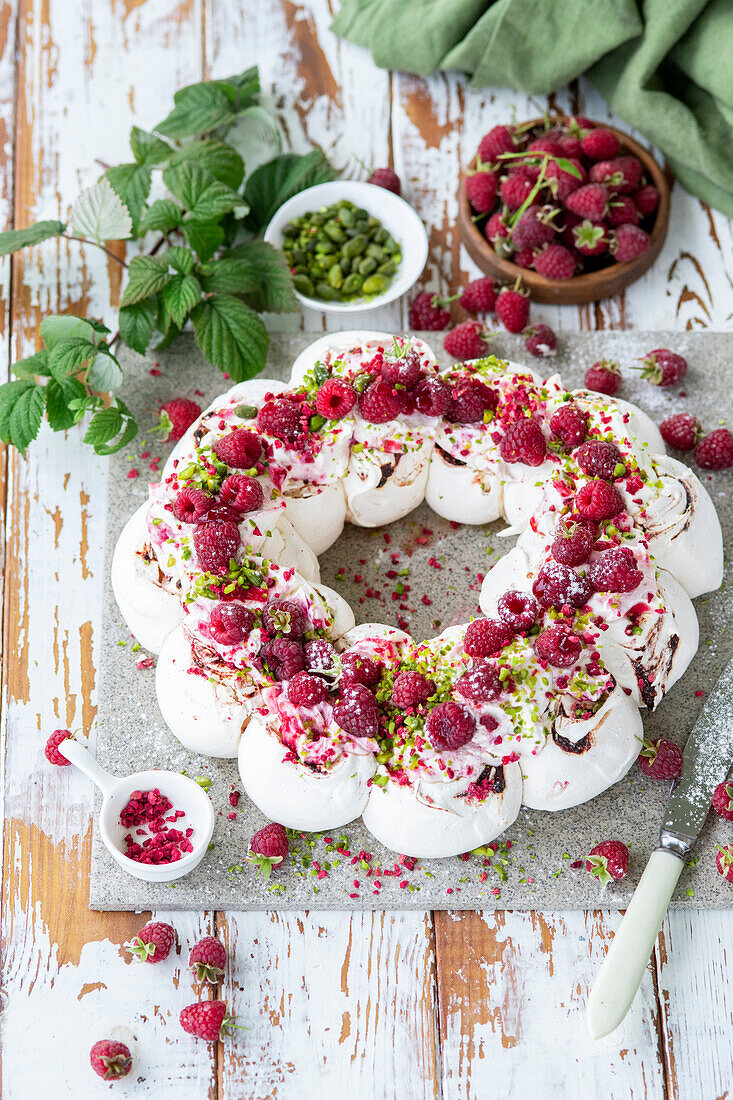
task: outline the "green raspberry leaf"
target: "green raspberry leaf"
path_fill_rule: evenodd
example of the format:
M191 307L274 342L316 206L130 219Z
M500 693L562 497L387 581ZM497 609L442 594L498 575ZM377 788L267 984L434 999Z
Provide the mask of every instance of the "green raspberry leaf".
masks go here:
M0 439L6 443L11 443L24 455L28 444L38 436L46 398L46 387L27 379L19 379L0 385Z
M237 189L241 184L244 177L244 161L233 146L225 142L210 140L204 140L187 144L174 153L170 160L170 167L185 163L193 163L198 167L209 172L215 179L232 189Z
M11 230L0 234L0 256L8 255L22 248L37 244L45 240L61 235L66 229L66 224L55 220L45 220L21 230Z
M12 373L18 378L35 380L37 376L51 377L51 372L48 365L49 354L47 348L42 348L32 356L20 360L12 366Z
M206 275L201 278L204 289L208 292L216 293L247 294L255 294L258 288L258 278L257 271L254 265L245 259L229 258L223 258L211 264Z
M249 177L244 188L244 200L251 209L244 222L249 229L256 233L263 230L279 207L293 195L308 187L335 179L337 175L321 150L316 149L303 156L291 153L279 156L258 167Z
M120 337L126 345L142 355L146 353L154 329L157 313L157 302L155 297L151 296L132 305L121 308L119 314Z
M207 133L232 120L235 112L230 98L216 82L201 82L182 88L174 94L174 107L165 119L154 128L158 133L175 140Z
M176 245L169 248L162 256L173 270L183 274L190 274L194 268L195 258L192 252L184 247Z
M180 273L174 276L161 293L161 300L168 314L176 326L180 329L183 325L187 316L202 297L202 289L200 283L193 275Z
M168 161L172 151L169 145L154 134L143 130L137 126L133 126L130 133L130 147L135 160L139 164L149 166L157 166Z
M139 226L140 232L149 231L155 231L167 233L178 227L182 221L183 214L177 203L169 199L158 199L145 210L140 220Z
M254 272L257 284L253 291L244 291L248 304L257 311L286 312L294 312L298 308L293 289L291 275L284 254L264 241L253 241L234 247L227 256L246 262Z
M197 341L203 353L211 364L228 373L233 381L238 382L252 377L261 371L265 363L269 342L269 338L261 318L240 299L224 293L198 304L191 315Z
M84 438L84 442L92 445L96 453L100 455L109 455L117 452L129 443L137 433L137 424L129 409L121 400L116 399L112 404L95 412L91 420Z
M183 223L182 230L185 237L189 244L196 252L201 262L206 263L210 260L217 250L224 242L224 229L215 221L202 221L195 219L191 219Z
M98 242L108 240L129 238L132 232L132 220L129 211L104 175L96 184L82 192L75 202L70 215L70 227L74 233Z
M48 363L51 374L56 380L62 380L69 376L75 375L84 368L88 368L94 361L99 351L90 340L81 336L68 338L58 342L50 353Z
M78 421L75 409L71 406L71 402L82 401L86 396L85 386L76 378L66 378L59 380L51 378L46 387L46 413L50 428L55 431L62 431L70 428Z
M86 339L90 343L94 342L95 334L108 335L110 331L107 327L91 319L85 319L66 314L61 315L49 315L40 322L40 334L46 348L51 352L59 342L72 338Z
M192 217L203 221L219 218L241 202L241 198L236 192L219 181L209 172L193 164L187 162L168 168L163 171L163 181L172 193L190 213Z
M164 288L172 277L166 258L157 256L136 256L131 260L128 271L128 281L120 303L122 307L130 305L156 294Z
M85 380L90 388L101 393L106 393L118 389L123 381L123 372L118 361L113 354L106 349L101 349L88 368Z
M129 212L132 219L132 232L137 233L139 229L140 218L151 187L152 179L152 173L149 167L136 163L128 163L112 167L106 171L105 176L118 196Z

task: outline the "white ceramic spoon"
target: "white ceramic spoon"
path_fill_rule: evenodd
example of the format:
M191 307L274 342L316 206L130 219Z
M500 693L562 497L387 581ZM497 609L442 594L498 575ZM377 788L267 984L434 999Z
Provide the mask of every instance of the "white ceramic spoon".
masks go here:
M102 792L104 798L99 817L100 834L105 845L119 866L134 877L150 882L165 883L182 877L198 866L206 852L213 833L214 823L214 811L209 797L199 785L189 778L173 771L155 770L137 772L125 777L114 776L101 767L86 748L72 738L59 743L59 752L91 779ZM132 830L120 824L120 813L127 803L133 791L148 790L157 787L171 801L173 810L183 810L186 816L175 823L177 829L194 828L190 839L194 849L176 862L165 864L143 864L129 858L125 853L124 836Z

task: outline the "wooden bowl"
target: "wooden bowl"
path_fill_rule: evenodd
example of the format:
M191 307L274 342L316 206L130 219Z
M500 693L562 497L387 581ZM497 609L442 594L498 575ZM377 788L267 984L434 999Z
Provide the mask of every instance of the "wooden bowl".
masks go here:
M613 262L607 267L563 280L550 280L530 269L526 269L498 256L473 218L473 211L466 195L464 174L461 180L459 192L459 223L461 238L470 256L481 270L499 281L512 284L520 277L530 296L535 301L557 305L570 304L584 304L615 295L646 272L661 251L668 228L670 204L670 187L664 172L649 153L626 133L602 123L596 125L611 130L618 137L621 148L619 153L632 153L641 161L646 177L659 191L659 201L650 235L650 247L634 260L621 263ZM545 120L537 119L534 124L541 126ZM469 167L475 167L477 158L474 158Z

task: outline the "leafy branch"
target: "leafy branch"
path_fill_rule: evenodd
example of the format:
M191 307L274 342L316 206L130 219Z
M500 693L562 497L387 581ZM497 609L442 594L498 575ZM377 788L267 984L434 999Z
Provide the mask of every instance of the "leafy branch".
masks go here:
M115 393L123 383L123 372L113 348L120 342L142 355L171 345L189 323L206 359L238 382L256 375L265 364L270 339L260 313L296 310L290 273L284 255L259 238L273 213L298 190L335 178L335 172L319 149L302 156L280 152L280 133L272 117L258 101L259 81L256 67L229 78L190 85L175 93L172 111L149 132L134 126L130 134L131 161L106 168L101 178L77 197L67 223L48 219L23 229L0 233L0 257L57 237L102 249L126 270L116 335L100 321L68 315L49 316L40 323L42 345L34 355L12 365L15 379L0 386L0 438L24 452L39 433L44 414L52 431L63 431L85 420L84 440L99 454L111 454L130 443L138 430L134 416ZM129 258L109 246L111 242L142 241L148 249ZM277 154L246 176L245 163L264 149Z

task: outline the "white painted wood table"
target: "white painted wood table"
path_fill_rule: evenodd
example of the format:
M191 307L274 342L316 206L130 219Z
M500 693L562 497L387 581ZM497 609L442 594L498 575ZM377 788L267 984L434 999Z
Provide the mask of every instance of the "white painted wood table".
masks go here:
M231 967L222 993L247 1029L226 1046L210 1048L181 1034L177 1012L197 995L182 955L158 968L132 965L120 948L144 919L133 914L87 911L91 789L74 770L50 773L42 752L47 733L57 726L90 727L94 721L105 499L105 468L71 432L68 439L44 435L25 461L11 452L2 458L6 487L3 696L4 870L2 904L2 1096L6 1099L106 1095L87 1064L88 1047L105 1034L134 1040L137 1072L116 1090L134 1096L249 1098L533 1097L712 1099L732 1094L733 911L670 913L633 1010L618 1033L593 1045L585 1034L584 998L620 917L603 911L583 913L288 914L176 913L181 941L216 929L229 947ZM72 197L99 173L94 160L121 161L130 124L149 125L166 112L175 88L206 75L225 75L255 62L293 148L321 144L337 165L358 173L356 157L369 164L394 163L408 195L430 228L431 256L423 284L445 290L475 275L456 233L458 173L484 131L516 109L517 118L534 116L548 104L509 91L473 91L456 75L423 79L378 71L365 54L331 36L332 0L3 0L0 4L0 121L3 158L2 217L7 227L65 215ZM668 243L652 271L620 297L585 308L537 308L534 313L558 329L733 327L733 248L727 221L675 187ZM101 253L48 242L29 257L4 263L1 320L5 353L17 359L36 350L39 320L48 311L85 310L108 319L119 294L119 268ZM609 112L590 87L582 83L553 97L551 103L604 120ZM397 330L406 323L404 302L373 317L378 326Z

